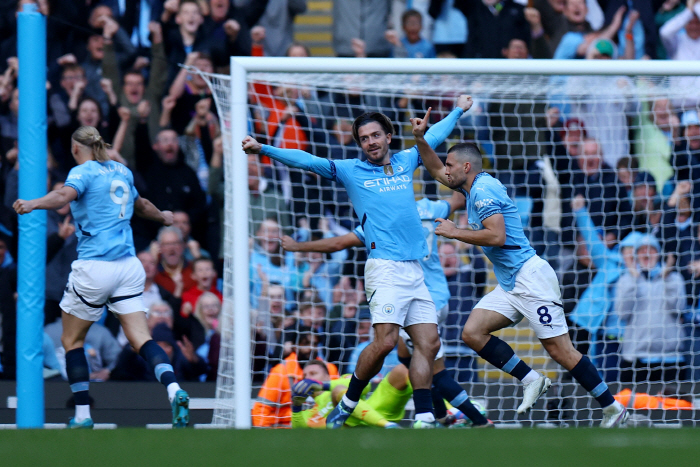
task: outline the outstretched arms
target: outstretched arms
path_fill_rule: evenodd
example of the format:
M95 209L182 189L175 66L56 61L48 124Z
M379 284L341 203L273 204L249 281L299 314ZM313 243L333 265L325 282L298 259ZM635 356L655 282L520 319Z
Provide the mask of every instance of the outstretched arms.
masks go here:
M32 200L25 200L19 199L14 202L13 207L17 214L24 214L29 213L36 209L51 210L59 209L74 200L78 197L78 192L73 188L69 186L64 186L56 190L52 191L43 197Z
M335 177L335 172L331 161L314 156L301 150L287 149L282 149L271 146L261 144L250 136L246 136L242 142L242 147L245 153L250 154L261 154L266 155L290 167L299 168L313 172L325 178L333 180Z
M286 251L297 252L309 252L332 253L352 247L359 247L364 245L353 231L349 233L341 236L326 238L318 240L305 242L297 242L287 235L282 238L282 246Z

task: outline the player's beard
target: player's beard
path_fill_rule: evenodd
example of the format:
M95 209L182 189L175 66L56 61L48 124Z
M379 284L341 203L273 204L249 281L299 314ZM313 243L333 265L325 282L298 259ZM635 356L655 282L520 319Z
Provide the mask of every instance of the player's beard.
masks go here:
M377 156L370 155L368 151L364 154L366 155L368 161L376 165L383 165L383 162L388 152L388 146L384 147L380 146L378 149L378 154L382 154L378 156Z
M465 176L463 180L458 180L450 176L448 180L448 187L453 190L458 190L456 189L462 188L466 180Z

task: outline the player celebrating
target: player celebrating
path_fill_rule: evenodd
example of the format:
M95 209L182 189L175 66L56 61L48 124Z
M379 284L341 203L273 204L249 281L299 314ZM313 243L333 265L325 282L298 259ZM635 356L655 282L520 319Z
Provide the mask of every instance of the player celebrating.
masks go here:
M72 269L64 295L61 301L63 332L61 340L65 349L66 371L76 405L75 417L70 420L69 428L93 428L89 403L89 370L84 348L85 337L91 325L100 318L105 305L117 316L131 345L152 367L158 380L166 386L173 413L173 427L186 427L189 420L189 396L177 383L172 366L165 352L150 336L142 301L145 279L145 273L140 261L136 258L130 221L132 214L168 225L173 223L172 212L159 210L149 201L139 196L133 184L133 175L127 167L110 159L105 150L109 147L94 127L82 126L72 134L71 152L78 165L71 170L63 187L35 200L17 200L13 206L17 214L26 214L36 209L55 210L70 202L78 239L78 259L72 263Z
M344 375L337 379L331 380L327 367L322 361L310 361L303 369L304 379L295 384L292 391L292 428L326 428L326 418L340 401L347 390L352 375ZM406 404L411 397L412 391L408 376L408 369L400 363L380 382L369 398L365 399L369 386L365 388L353 414L346 422L346 426L373 426L387 428L398 428L397 422L403 418ZM314 397L315 406L307 410L301 410L308 397Z
M431 201L427 199L419 200L416 205L423 226L423 230L428 246L429 254L419 260L423 271L426 285L438 312L438 327L444 323L449 312L448 303L450 296L449 288L438 255L437 238L434 234L436 218L446 218L457 209L464 208L465 198L461 193L455 191L450 200ZM432 395L437 419L447 416L443 400L443 397L468 417L475 426L492 426L489 421L471 402L465 390L448 375L444 362L444 358L442 346L435 357L433 383L438 392ZM365 240L363 228L359 225L354 231L341 236L305 242L297 242L288 236L282 237L282 245L285 250L290 251L332 253L346 248L364 246ZM400 333L399 358L404 365L409 366L413 347L408 334L402 329ZM442 404L442 411L438 410L438 404Z
M468 218L472 230L459 229L449 220L437 219L436 234L480 246L493 265L499 286L481 299L469 316L462 333L463 340L485 360L522 381L523 385L523 401L517 409L518 414L527 412L551 385L551 379L533 370L517 357L511 347L490 333L518 322L525 316L544 347L553 359L565 368L603 407L604 416L601 427L611 427L624 424L628 416L626 409L616 401L588 358L577 351L572 345L565 320L557 276L549 264L537 256L524 233L517 209L500 182L482 170L482 155L474 143L459 143L450 149L444 166L424 137L430 112L429 108L424 118L412 118L413 133L426 168L435 179L449 188L462 192L466 196Z
M284 150L261 144L248 135L241 143L246 153L264 154L286 165L311 171L325 178L340 182L346 189L365 233L365 245L369 252L365 273L366 292L375 332L375 340L362 351L346 394L327 418L328 428L340 428L351 414L370 380L381 368L384 358L397 344L400 327L404 327L414 342L415 350L410 372L414 393L416 428L436 427L430 392L433 362L440 345L437 329L436 310L423 279L423 273L418 260L428 254L428 248L422 233L422 227L415 205L413 186L413 172L422 162L416 147L392 155L389 150L393 129L393 125L387 116L377 112L360 115L353 123L353 138L366 154L367 161L356 159L334 161L320 158L299 150ZM457 108L425 134L430 146L437 147L451 132L456 122L468 108L466 96L458 98Z

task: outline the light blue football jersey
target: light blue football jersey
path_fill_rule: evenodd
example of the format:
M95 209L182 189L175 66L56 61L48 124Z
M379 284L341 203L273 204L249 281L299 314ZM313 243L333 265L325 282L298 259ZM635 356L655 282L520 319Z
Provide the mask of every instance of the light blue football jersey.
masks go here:
M513 289L517 273L525 262L536 254L524 233L521 220L516 206L507 194L507 190L501 183L486 172L482 172L476 176L472 184L470 194L461 188L460 191L465 195L467 202L466 207L470 226L474 231L483 229L482 221L496 214L502 214L505 222L506 238L505 244L501 247L482 247L483 252L492 263L497 281L504 290L509 291Z
M420 263L423 270L425 283L438 310L447 305L450 298L450 291L440 261L438 253L438 240L435 234L435 219L440 218L447 218L450 214L450 206L449 202L445 200L433 201L426 199L421 199L416 204L417 209L422 225L422 231L428 247L428 254L420 259ZM366 244L364 232L360 225L353 232L362 242Z
M344 186L353 205L356 214L364 230L369 258L384 259L399 261L417 260L429 255L420 219L416 210L413 186L413 173L422 162L417 146L398 152L390 157L390 165L380 166L357 159L339 160L333 161L316 157L303 151L282 149L263 144L261 153L290 166L312 171L326 178L339 182ZM437 147L448 136L463 113L462 109L456 108L444 119L431 127L424 137L432 148Z
M71 204L71 210L75 225L78 239L78 259L102 260L107 261L135 255L132 230L130 224L135 201L139 195L133 184L133 175L127 167L115 161L100 162L89 161L72 168L64 185L74 188L79 195Z

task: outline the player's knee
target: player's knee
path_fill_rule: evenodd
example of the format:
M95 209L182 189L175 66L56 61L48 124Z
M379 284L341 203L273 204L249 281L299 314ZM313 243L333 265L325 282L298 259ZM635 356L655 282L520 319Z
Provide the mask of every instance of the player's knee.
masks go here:
M395 389L399 390L403 390L407 388L409 376L409 371L407 367L401 364L393 368L389 374L389 382Z
M68 336L64 334L61 337L61 342L66 352L79 348L83 346L83 342L76 339L72 336Z
M378 348L379 353L384 356L388 355L396 346L398 340L398 336L393 334L388 334L378 341L376 341Z
M464 327L462 331L462 339L469 347L473 348L478 341L478 337L479 333L474 326L470 326L468 322Z

